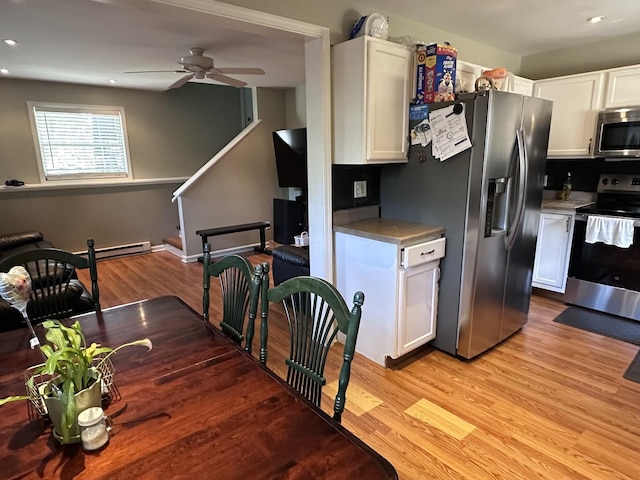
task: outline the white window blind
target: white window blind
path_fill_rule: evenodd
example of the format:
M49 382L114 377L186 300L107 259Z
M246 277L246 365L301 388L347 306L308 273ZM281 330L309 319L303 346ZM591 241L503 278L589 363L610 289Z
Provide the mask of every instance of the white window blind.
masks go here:
M130 172L126 136L124 125L124 110L120 107L95 107L76 105L30 104L39 147L42 171L44 180L67 180L74 179L128 177Z

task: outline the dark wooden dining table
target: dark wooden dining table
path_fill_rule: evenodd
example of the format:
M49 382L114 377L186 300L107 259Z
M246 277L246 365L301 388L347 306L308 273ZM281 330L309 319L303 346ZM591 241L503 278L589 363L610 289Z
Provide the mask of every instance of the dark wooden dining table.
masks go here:
M391 464L329 416L301 397L273 373L203 320L201 316L176 297L159 297L77 317L88 341L113 347L139 338L150 338L154 344L151 351L138 347L125 348L112 356L117 393L105 409L113 423L108 446L95 453L84 452L80 444L62 446L52 437L50 424L41 418L29 419L26 401L10 403L0 407L0 478L111 479L368 479L393 479L398 477ZM29 331L25 329L0 334L0 397L24 393L24 369L42 361L39 352L28 347Z

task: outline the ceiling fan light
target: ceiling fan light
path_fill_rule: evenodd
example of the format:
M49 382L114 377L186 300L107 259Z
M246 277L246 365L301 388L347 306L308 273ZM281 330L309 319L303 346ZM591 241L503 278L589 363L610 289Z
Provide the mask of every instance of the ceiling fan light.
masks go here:
M587 20L588 23L595 24L601 22L605 17L601 15L596 16L590 17Z

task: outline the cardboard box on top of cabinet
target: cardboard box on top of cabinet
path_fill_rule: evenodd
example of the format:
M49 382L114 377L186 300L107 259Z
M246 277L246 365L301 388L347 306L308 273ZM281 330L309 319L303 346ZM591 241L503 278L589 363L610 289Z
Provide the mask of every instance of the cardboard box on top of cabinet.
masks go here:
M454 90L456 71L457 53L457 49L447 43L443 44L418 45L416 48L416 73L417 77L415 103L429 103L454 100Z

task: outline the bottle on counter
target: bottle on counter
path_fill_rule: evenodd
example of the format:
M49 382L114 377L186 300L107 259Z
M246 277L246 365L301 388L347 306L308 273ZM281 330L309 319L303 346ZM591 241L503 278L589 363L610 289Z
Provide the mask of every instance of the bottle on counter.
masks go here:
M570 200L571 196L572 187L571 176L571 172L568 172L568 174L567 178L563 184L563 186L561 196L561 200L565 201Z

